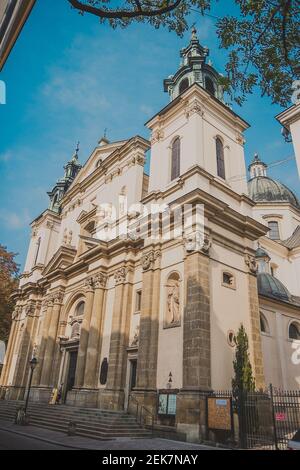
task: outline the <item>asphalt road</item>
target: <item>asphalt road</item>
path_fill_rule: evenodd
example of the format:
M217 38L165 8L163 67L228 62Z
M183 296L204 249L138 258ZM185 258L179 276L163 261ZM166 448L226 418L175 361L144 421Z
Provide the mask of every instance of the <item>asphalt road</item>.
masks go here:
M70 449L60 446L45 442L37 440L33 438L20 435L0 430L0 450L70 450Z

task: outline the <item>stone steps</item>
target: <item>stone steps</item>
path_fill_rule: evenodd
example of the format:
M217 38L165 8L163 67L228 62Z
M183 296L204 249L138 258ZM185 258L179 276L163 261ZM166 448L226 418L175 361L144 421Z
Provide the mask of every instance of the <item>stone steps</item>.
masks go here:
M69 429L69 423L72 422L76 424L76 435L91 438L98 440L111 440L117 438L148 438L152 436L151 432L141 427L136 421L134 417L126 413L95 409L77 408L64 405L51 406L47 404L29 403L28 410L28 414L31 425L43 428L67 433ZM14 421L17 409L25 403L14 401L0 401L0 419L8 421Z

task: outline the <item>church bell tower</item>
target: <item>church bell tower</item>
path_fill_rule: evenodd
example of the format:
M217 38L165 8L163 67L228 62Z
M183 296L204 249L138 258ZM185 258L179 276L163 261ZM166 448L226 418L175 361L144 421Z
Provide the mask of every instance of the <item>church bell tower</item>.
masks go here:
M82 167L78 160L79 147L79 143L71 160L66 164L64 168L65 172L64 177L58 180L56 184L51 191L47 193L49 195L50 201L49 209L56 213L60 213L60 202L64 195L71 185Z

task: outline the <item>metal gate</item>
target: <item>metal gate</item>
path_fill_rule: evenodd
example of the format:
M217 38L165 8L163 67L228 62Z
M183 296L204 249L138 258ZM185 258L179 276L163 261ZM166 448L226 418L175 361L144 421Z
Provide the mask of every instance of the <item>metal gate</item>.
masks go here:
M277 449L281 450L286 449L289 441L300 427L300 390L290 391L275 389L271 385L266 391L244 392L239 394L237 398L233 396L232 391L223 392L215 392L213 396L226 396L232 398L233 413L238 417L238 425L239 447L247 449Z

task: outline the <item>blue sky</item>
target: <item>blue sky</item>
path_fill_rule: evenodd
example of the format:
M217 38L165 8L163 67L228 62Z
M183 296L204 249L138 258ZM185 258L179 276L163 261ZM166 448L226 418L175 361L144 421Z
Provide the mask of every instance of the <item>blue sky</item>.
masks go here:
M78 139L81 143L80 160L84 163L107 127L110 140L124 139L137 134L150 137L143 123L168 103L168 96L162 90L163 79L177 70L179 63L179 50L189 42L189 34L180 38L164 29L156 30L144 24L133 25L124 30L113 30L107 26L99 25L97 18L87 15L83 17L70 8L66 0L56 1L53 9L53 0L39 0L28 21L0 77L7 85L7 104L0 107L0 170L1 174L0 199L0 242L19 254L17 259L23 268L30 234L29 223L48 206L48 197L46 193L63 173L63 165L71 157ZM248 164L255 152L259 152L267 163L293 156L292 145L285 144L280 134L280 126L273 117L282 109L257 93L251 96L243 107L234 106L234 110L250 123L252 127L246 134L247 142L245 150ZM219 50L213 19L195 14L190 19L190 25L196 22L199 37L203 45L209 46L214 66L222 73L226 60L226 54ZM295 162L290 162L270 169L270 175L282 181L298 192L299 182ZM220 6L212 10L212 14L220 14Z

